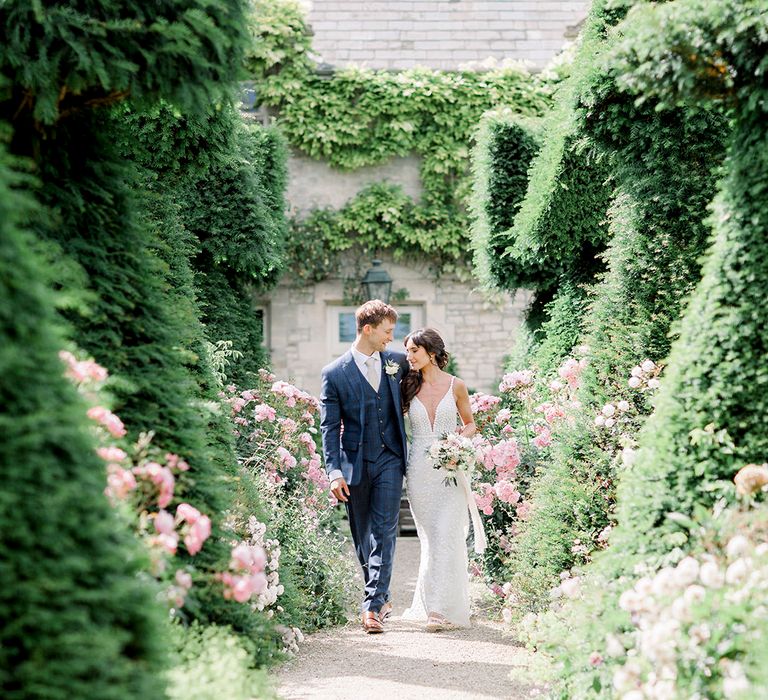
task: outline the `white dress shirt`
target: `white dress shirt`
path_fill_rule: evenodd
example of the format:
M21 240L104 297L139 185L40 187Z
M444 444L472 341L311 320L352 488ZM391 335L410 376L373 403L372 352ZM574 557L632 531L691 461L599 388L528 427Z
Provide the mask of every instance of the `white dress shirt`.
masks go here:
M379 373L381 372L381 357L378 351L369 356L361 352L353 344L351 351L356 365L366 382L367 380L367 369L366 362L370 357L374 358L374 370ZM336 469L331 471L328 475L329 481L332 482L336 479L344 477L341 470Z

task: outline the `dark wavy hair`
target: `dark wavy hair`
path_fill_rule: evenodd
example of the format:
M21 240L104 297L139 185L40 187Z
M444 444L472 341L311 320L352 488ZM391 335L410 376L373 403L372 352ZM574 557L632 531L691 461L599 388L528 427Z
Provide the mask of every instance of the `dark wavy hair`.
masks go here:
M434 362L441 369L446 367L450 358L442 338L436 330L431 328L422 328L414 331L405 337L404 345L410 340L418 347L424 348L429 355L434 355ZM401 398L403 414L407 413L411 400L418 394L423 382L422 372L415 370L410 370L401 382Z

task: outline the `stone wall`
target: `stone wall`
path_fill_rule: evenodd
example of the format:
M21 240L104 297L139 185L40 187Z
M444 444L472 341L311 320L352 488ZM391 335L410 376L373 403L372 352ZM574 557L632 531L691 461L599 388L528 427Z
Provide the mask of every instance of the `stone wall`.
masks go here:
M286 195L292 215L305 213L314 208L323 207L341 208L346 202L354 197L360 189L370 184L385 181L400 185L407 194L417 200L421 195L422 189L419 170L420 160L415 156L404 158L393 158L383 164L359 168L353 171L342 171L333 168L325 162L312 159L295 151L290 154L288 165L289 177Z
M487 58L529 61L538 68L543 67L563 46L568 37L573 36L579 23L583 20L590 4L589 0L312 0L308 17L314 33L313 46L319 60L337 66L353 63L379 69L401 69L420 66L453 71L462 64L482 61Z
M473 390L497 392L504 356L508 353L522 322L524 310L529 300L528 293L520 291L514 297L504 294L492 303L465 283L449 278L433 281L426 266L397 263L384 257L384 265L394 280L393 289L407 291L407 299L393 304L399 309L413 314L413 327L432 326L443 335L447 348L455 357L459 374ZM298 288L290 285L290 278L286 277L262 304L266 307L270 330L269 339L273 370L280 378L288 378L300 387L317 395L320 389L320 374L322 367L346 350L351 343L340 343L336 334L338 326L331 320L335 309L354 309L343 306L342 280L330 279L312 286ZM395 342L389 349L398 349L402 343Z

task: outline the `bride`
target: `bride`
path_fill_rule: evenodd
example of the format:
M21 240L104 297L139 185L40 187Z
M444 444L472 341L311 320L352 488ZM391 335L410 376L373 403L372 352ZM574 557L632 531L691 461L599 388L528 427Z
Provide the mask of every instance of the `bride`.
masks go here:
M449 486L444 485L445 473L433 468L427 457L429 446L448 432L456 431L461 418L460 434L469 438L476 433L466 385L462 380L443 371L449 360L442 338L434 329L426 328L415 331L406 337L405 343L410 370L401 383L403 410L410 418L412 434L406 473L408 496L421 546L421 557L417 583L412 603L403 615L404 619L427 622L426 631L435 632L470 625L470 613L468 574L467 538L469 524L468 509L474 508L473 523L481 528L476 505L463 473L457 485ZM476 529L475 540L482 539L481 532Z

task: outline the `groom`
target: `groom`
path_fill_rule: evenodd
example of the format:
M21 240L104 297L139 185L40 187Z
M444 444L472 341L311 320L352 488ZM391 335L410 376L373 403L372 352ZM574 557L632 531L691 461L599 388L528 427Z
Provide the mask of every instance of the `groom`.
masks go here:
M398 315L394 308L379 300L371 300L355 310L357 338L350 350L322 370L321 409L321 430L326 467L334 496L345 504L357 555L363 569L365 592L362 608L362 623L366 634L384 632L383 621L391 614L392 605L389 599L389 585L392 572L403 478L406 460L406 440L400 397L399 382L408 370L405 354L384 351L392 339Z

